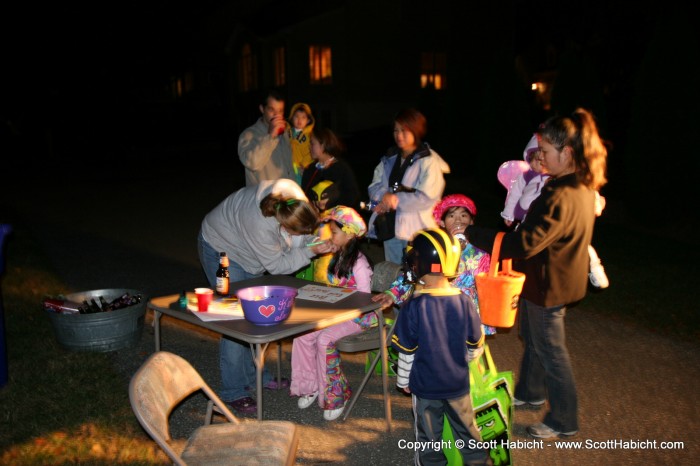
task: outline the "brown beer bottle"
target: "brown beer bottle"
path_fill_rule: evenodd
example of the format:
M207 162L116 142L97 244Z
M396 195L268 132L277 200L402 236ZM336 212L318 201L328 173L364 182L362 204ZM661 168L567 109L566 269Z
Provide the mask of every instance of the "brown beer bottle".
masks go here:
M229 260L225 252L221 252L220 257L219 266L216 272L216 291L218 295L223 296L227 296L229 293L229 279L230 275L228 267L229 267Z

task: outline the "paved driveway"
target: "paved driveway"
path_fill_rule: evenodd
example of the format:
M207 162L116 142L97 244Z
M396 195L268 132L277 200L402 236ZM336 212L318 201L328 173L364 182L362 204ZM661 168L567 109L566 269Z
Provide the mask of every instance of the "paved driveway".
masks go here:
M81 182L3 187L0 194L21 211L70 291L106 288L137 288L152 296L175 293L205 283L196 255L196 236L202 217L236 187L225 182L199 182L185 169L122 184ZM700 452L697 438L700 428L697 394L700 383L700 348L697 342L679 342L630 325L606 319L585 308L572 309L567 318L567 334L579 391L581 433L571 440L582 442L581 447L563 447L547 441L539 448L514 448L515 465L563 464L638 465L665 464L697 464ZM265 418L291 419L301 425L299 464L404 465L412 463L412 452L398 448L400 440L412 440L412 420L409 399L393 393L394 432L384 433L379 378L375 376L347 422L325 422L319 409L297 410L296 400L281 392L266 392ZM166 319L162 347L188 358L214 388L219 385L217 336ZM498 369L516 371L522 350L516 327L491 338L489 342ZM115 364L124 375L123 384L126 391L129 377L153 349L153 336L148 325L139 346L114 353ZM202 401L194 398L175 414L175 436L182 435L195 423L194 416ZM528 441L525 426L540 419L544 410L517 410L513 440ZM351 382L359 383L364 363L362 354L344 357ZM284 343L283 372L289 373L290 342ZM664 442L683 442L666 450ZM275 351L270 351L270 361L275 361ZM641 442L628 449L629 442Z

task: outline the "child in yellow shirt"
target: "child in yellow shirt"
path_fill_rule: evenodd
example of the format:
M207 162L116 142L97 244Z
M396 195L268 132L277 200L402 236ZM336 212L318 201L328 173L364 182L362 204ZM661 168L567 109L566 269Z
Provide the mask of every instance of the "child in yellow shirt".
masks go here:
M306 103L300 102L292 106L289 116L289 125L287 130L290 138L292 153L292 160L297 183L301 185L302 174L305 167L313 162L310 146L311 135L315 122L310 106Z

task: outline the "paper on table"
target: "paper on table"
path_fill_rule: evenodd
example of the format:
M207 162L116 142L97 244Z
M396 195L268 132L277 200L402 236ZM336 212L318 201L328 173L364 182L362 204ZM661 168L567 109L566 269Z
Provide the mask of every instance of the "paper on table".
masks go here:
M319 285L313 285L309 284L299 288L298 292L297 299L326 302L329 303L335 303L347 297L356 292L356 290L346 288L330 287Z
M198 312L196 298L188 301L188 310L192 311L194 315L203 321L207 322L210 321L229 320L242 319L244 318L242 309L238 300L234 298L215 298L208 308L208 312Z

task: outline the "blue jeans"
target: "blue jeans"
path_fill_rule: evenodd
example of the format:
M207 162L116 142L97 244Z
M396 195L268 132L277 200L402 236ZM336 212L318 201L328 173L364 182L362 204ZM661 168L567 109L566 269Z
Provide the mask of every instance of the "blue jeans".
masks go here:
M404 251L409 241L393 238L383 242L385 256L385 260L401 265Z
M253 353L250 345L222 336L220 343L220 367L222 386L219 395L223 401L233 401L252 395L247 388L256 389L256 369L253 360ZM216 279L215 275L219 262L219 253L205 240L200 232L198 239L198 253L204 272L211 287L215 287ZM239 264L231 261L229 266L230 282L235 282L260 276L246 272ZM272 380L272 375L265 369L263 373L263 385Z
M520 334L524 341L525 348L520 370L520 374L514 397L524 401L536 401L549 399L550 409L542 422L558 432L571 432L578 431L576 388L568 350L566 346L564 320L566 312L566 306L542 307L521 298L520 311Z
M476 442L481 442L481 436L477 427L470 395L468 393L457 398L449 399L427 399L412 395L412 402L414 417L414 428L417 442L432 442L433 445L443 437L443 418L446 417L456 441L462 441L462 447L454 446L459 449L464 465L492 465L489 456L489 452L482 446L477 447ZM414 457L415 463L426 466L433 465L446 465L445 455L441 449L427 448L417 450Z

